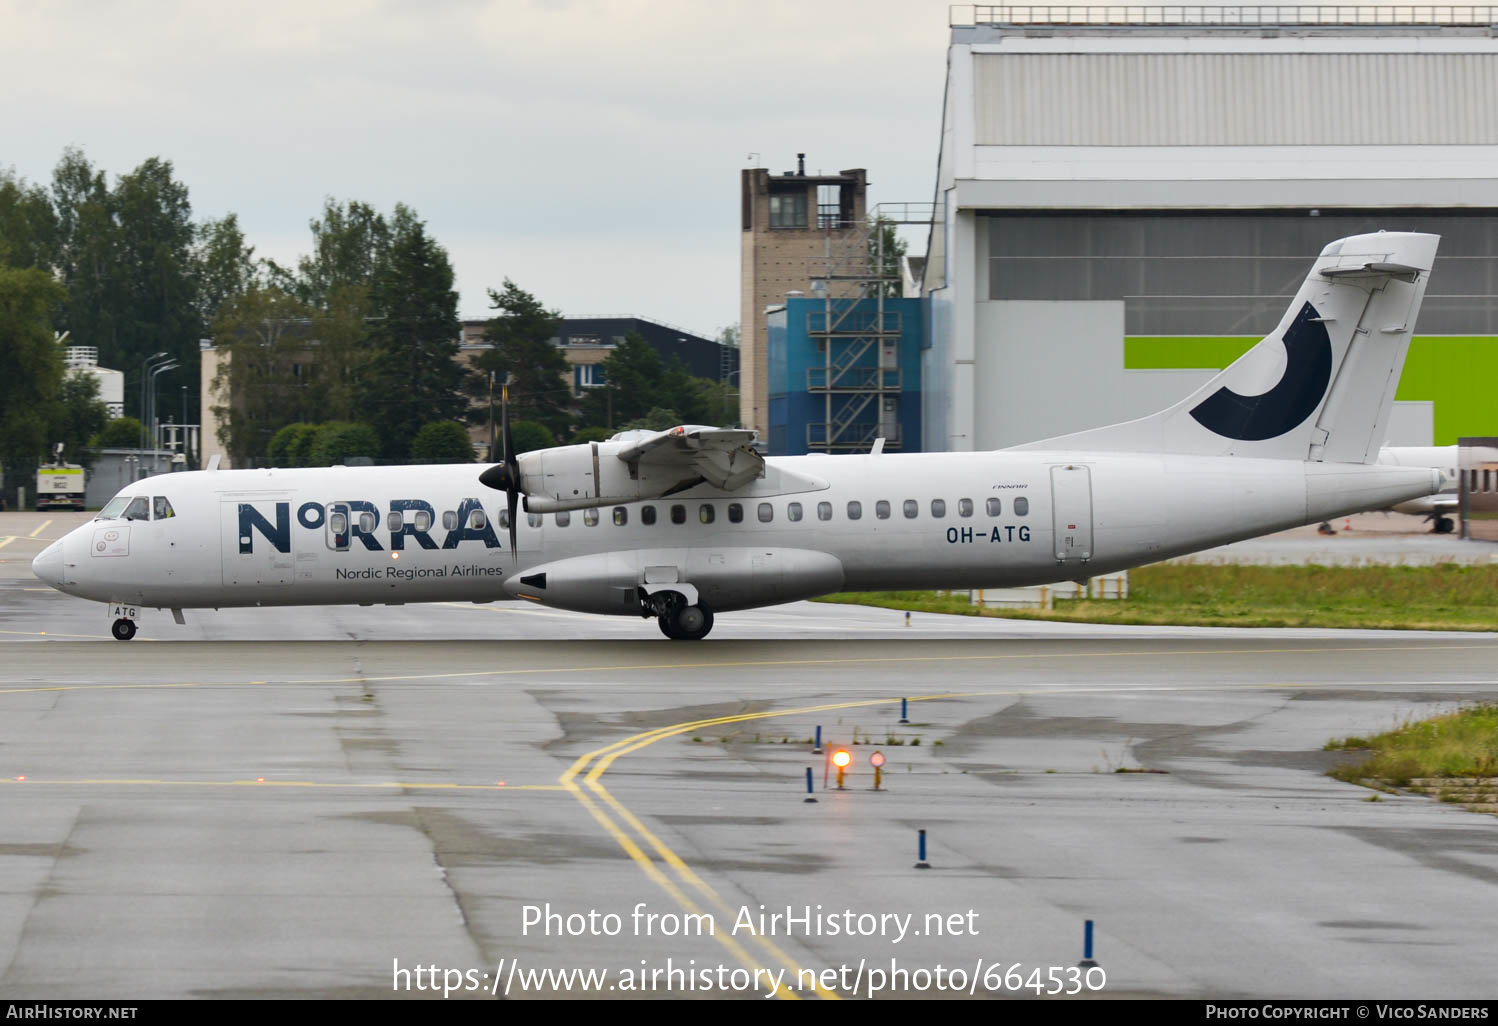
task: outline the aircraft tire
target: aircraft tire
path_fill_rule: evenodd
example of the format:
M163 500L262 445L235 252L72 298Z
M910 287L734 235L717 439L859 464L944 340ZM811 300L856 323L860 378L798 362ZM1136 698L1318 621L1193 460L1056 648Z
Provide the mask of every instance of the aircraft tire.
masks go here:
M115 639L121 641L130 641L135 636L137 629L136 624L130 620L122 618L116 620L112 626L112 634Z
M657 618L660 629L667 638L674 640L680 640L679 636L675 633L671 621L671 617L663 615Z
M705 637L712 629L714 618L711 610L704 606L682 606L670 615L670 630L666 635L674 640L699 640ZM663 630L667 629L663 622Z
M1443 516L1436 519L1432 529L1433 533L1440 534L1445 534L1452 533L1454 529L1454 522L1448 517Z

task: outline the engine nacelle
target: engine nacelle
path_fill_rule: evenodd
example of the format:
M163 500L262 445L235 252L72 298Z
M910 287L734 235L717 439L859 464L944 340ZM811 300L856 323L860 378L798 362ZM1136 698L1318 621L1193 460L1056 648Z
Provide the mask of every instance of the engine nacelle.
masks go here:
M637 464L637 473L631 473L631 465L619 459L619 454L632 446L632 441L598 442L532 451L518 456L521 478L521 489L525 494L527 512L548 513L640 501L665 495L677 488L701 479L686 467Z
M642 595L674 590L683 594L689 604L702 604L717 612L804 599L840 590L844 579L841 561L828 553L805 549L706 547L702 548L631 550L575 557L534 567L505 581L504 590L512 596L532 599L549 606L583 612L643 616Z

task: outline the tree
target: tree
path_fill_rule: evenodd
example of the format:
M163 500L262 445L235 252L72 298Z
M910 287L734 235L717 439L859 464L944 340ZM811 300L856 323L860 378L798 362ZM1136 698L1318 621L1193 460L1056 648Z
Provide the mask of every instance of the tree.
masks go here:
M56 220L55 260L59 276L67 291L67 299L59 314L58 327L69 331L77 343L98 347L102 365L128 369L121 346L119 326L124 292L118 266L119 230L114 217L113 202L102 170L96 169L78 148L67 148L53 172L52 196Z
M57 226L55 213L46 190L39 186L30 186L8 169L0 168L0 264L16 267L34 267L49 270L55 265Z
M654 406L663 405L660 396L665 368L655 349L639 333L629 332L601 364L606 385L588 390L582 403L581 418L585 425L609 428L643 416Z
M882 219L876 221L875 232L870 237L868 248L869 261L879 274L888 279L872 287L875 291L869 294L877 296L877 290L883 289L886 297L900 297L903 289L901 261L907 250L906 242L899 238L896 225L892 222Z
M92 439L102 431L109 419L107 406L100 399L99 382L95 376L86 372L73 372L64 374L50 417L48 441L51 445L63 443L64 459L87 466L91 461L87 449Z
M411 445L410 454L413 459L432 462L453 463L468 463L474 460L474 449L466 428L456 421L439 421L426 424L417 433Z
M16 487L24 485L34 489L34 475L37 462L47 451L55 408L64 377L62 350L55 342L51 324L53 310L65 300L65 293L49 274L35 268L19 269L0 266L0 467L5 471L5 486L10 502L14 501Z
M222 358L211 388L221 403L212 407L221 424L219 435L233 462L245 466L250 458L265 452L275 433L288 424L322 419L322 411L309 331L311 322L306 305L276 287L255 287L226 301L212 329Z
M197 282L198 317L203 325L212 324L221 306L229 299L243 294L256 285L260 277L260 265L253 257L254 247L246 245L235 214L231 213L220 219L206 221L196 227L193 259Z
M545 425L533 421L521 420L511 422L511 435L516 454L554 447L557 441L553 434Z
M52 197L56 220L55 266L69 294L56 325L69 331L76 344L98 347L101 364L134 372L151 353L166 352L181 365L157 381L170 394L180 385L197 385L198 341L204 325L195 242L197 237L186 185L174 179L172 163L153 156L108 187L102 170L95 168L79 149L68 148L54 171Z
M381 456L380 442L376 431L368 424L344 422L329 422L319 426L313 441L308 465L318 467L332 466L356 457L375 459Z
M584 427L574 432L570 439L568 444L583 444L606 441L611 435L610 431L603 427Z
M571 426L571 389L564 377L570 369L564 355L552 341L557 333L561 317L557 311L547 310L536 298L506 277L502 291L489 290L491 308L499 312L486 325L485 338L493 347L475 360L476 370L467 383L468 394L481 401L471 414L474 420L487 420L487 396L491 371L500 386L508 379L511 418L529 419L544 424L553 435L566 434Z
M266 449L266 457L271 466L286 468L307 466L313 437L317 434L318 425L304 422L296 422L282 427L272 438Z
M409 208L397 204L388 263L378 278L370 297L371 306L382 313L369 332L373 355L359 385L359 408L378 429L386 456L404 456L420 426L434 419L459 419L469 403L460 393L465 374L457 362L460 330L453 272L445 250L426 233L425 226Z
M341 203L331 197L324 199L322 218L309 221L313 239L313 253L299 259L295 271L267 262L273 282L286 291L296 295L315 310L331 308L337 290L356 285L370 292L383 275L392 242L391 227L384 217L369 204L352 200Z
M93 448L139 448L144 431L140 421L132 417L121 417L108 420L101 430L90 440L89 445Z
M110 363L101 346L101 362L107 366L131 368L148 355L165 350L181 365L158 380L158 387L173 395L179 385L197 386L199 342L204 324L199 313L197 274L193 254L196 231L186 185L174 179L172 163L153 156L119 179L110 197L118 227L116 247L123 304L118 320L118 357L125 362Z
M656 407L649 410L646 414L623 425L620 430L637 430L664 431L683 423L683 419L677 411L670 409Z

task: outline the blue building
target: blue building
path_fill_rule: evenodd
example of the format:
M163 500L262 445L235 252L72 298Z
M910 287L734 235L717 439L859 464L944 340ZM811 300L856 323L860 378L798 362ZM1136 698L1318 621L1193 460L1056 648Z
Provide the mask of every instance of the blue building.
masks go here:
M784 305L767 312L769 423L769 452L773 455L796 455L814 452L867 452L877 437L886 438L885 451L921 451L921 356L923 333L922 300L901 298L827 299L790 296Z

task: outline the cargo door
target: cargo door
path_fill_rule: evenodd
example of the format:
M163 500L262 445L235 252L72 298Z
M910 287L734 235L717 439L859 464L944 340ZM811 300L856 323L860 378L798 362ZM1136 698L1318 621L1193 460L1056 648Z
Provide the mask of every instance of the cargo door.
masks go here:
M1091 560L1093 545L1093 518L1089 467L1075 465L1051 467L1053 531L1054 549L1057 562L1061 564L1080 564Z
M275 590L291 586L295 575L291 506L289 498L245 498L227 499L221 502L221 533L222 579L225 586L248 587Z

